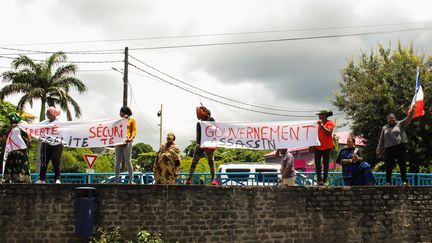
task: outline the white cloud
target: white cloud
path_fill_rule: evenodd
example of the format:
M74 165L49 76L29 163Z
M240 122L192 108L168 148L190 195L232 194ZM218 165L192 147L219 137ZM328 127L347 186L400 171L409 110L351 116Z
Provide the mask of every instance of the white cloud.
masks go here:
M73 1L55 0L16 1L0 2L0 20L2 32L0 40L0 47L10 44L72 41L218 33L246 32L250 31L375 25L430 21L431 2L427 1L345 1L341 0L325 1L228 1L191 1L77 0ZM413 41L415 49L430 55L432 48L430 30L353 37L211 47L131 51L131 55L178 78L191 84L220 95L257 104L264 104L295 109L319 109L330 106L328 99L340 78L339 71L351 57L357 56L361 49L366 50L375 47L377 42L386 44L391 41L395 46L399 39L404 46ZM130 66L129 80L133 89L131 107L138 122L138 141L149 143L155 148L159 142L159 133L157 112L164 104L164 134L173 130L182 149L195 137L195 107L200 103L200 98L163 82L137 75L140 71ZM116 49L157 46L190 44L258 39L284 38L334 34L343 34L376 30L386 30L403 27L382 26L363 28L329 29L248 35L110 42L71 44L31 45L7 46L17 48L43 50L75 50ZM87 120L118 116L118 111L122 103L122 74L112 71L79 72L77 76L88 86L89 91L84 95L73 94L83 108L83 119ZM294 119L287 117L276 117L239 110L202 98L203 103L209 107L217 121L264 121ZM75 55L69 55L70 60L81 61L108 60L123 60L123 54L103 55ZM81 70L109 70L113 67L123 69L123 63L103 63L99 64L78 64ZM0 67L9 66L11 60L0 58ZM31 112L38 115L38 104L35 104ZM31 55L38 59L45 59L48 55ZM16 96L7 99L15 103L20 98ZM139 62L129 59L134 64L144 68ZM17 52L0 50L1 54Z

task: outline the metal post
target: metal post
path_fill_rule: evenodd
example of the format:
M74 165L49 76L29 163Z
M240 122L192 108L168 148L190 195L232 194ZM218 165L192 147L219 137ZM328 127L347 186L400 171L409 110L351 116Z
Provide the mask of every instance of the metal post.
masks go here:
M128 100L128 47L125 47L125 53L124 66L124 70L123 75L124 73L123 82L123 106L127 106Z
M158 115L160 118L160 125L159 123L160 129L160 146L161 148L163 144L162 140L163 126L163 106L161 103L161 107L159 113L158 111Z

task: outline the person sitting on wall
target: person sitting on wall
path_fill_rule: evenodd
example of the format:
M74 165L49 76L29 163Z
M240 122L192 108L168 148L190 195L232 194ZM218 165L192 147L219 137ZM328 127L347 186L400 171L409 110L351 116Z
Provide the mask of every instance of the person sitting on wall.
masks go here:
M355 138L351 136L347 138L347 147L342 149L339 153L337 158L336 163L342 164L342 174L345 186L364 185L372 185L375 183L375 179L372 173L370 165L366 162L362 162L361 151L360 149L355 147Z

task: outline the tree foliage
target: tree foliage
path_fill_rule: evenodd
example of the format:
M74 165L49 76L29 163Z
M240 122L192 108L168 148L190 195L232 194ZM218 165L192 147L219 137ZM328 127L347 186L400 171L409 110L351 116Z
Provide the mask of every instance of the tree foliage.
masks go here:
M335 93L333 104L346 114L348 120L350 120L353 133L361 136L367 140L367 145L365 149L365 158L372 163L377 163L375 152L382 127L386 122L386 115L393 112L399 120L405 118L415 92L416 69L420 66L421 76L421 82L425 95L425 116L413 120L408 129L408 160L410 164L410 172L427 171L432 157L432 140L430 95L432 90L431 79L431 70L432 58L416 54L412 46L403 47L399 43L396 49L378 44L377 48L367 53L363 51L358 58L351 60L341 71L342 80L339 84L339 89Z
M264 162L264 155L270 152L272 150L259 150L239 149L235 149L217 148L214 154L215 168L217 169L219 165L226 163L236 163L259 162ZM183 150L185 155L182 159L181 170L183 172L188 172L191 164L194 151L197 143L194 141ZM196 172L210 172L207 160L204 156L199 162L196 168Z
M11 83L3 87L0 91L0 99L4 99L7 96L15 94L22 94L18 104L18 109L22 110L26 104L32 105L35 100L41 100L40 122L45 119L45 115L46 105L52 106L57 105L66 113L68 120L72 120L72 113L70 109L70 105L73 107L76 118L81 117L81 109L77 102L69 95L70 88L74 88L80 93L85 92L87 88L80 80L74 77L78 66L71 64L64 64L67 60L67 56L62 52L55 52L46 61L37 63L25 55L21 55L12 61L12 66L13 70L2 73L3 81Z
M138 144L133 145L132 154L132 158L135 159L141 154L143 153L147 153L152 152L154 151L151 145L142 142L136 143Z
M141 142L134 145L132 151L132 162L139 167L141 171L145 172L152 171L152 167L156 157L156 153L153 149L151 145Z

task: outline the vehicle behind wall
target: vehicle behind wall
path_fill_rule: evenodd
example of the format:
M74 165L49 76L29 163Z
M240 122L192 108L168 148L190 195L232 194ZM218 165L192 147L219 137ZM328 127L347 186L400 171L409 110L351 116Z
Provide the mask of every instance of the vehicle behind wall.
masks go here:
M277 185L281 177L280 170L281 165L277 164L251 163L232 163L230 164L224 164L219 166L216 177L220 184L221 185L225 185L258 186L262 186Z

